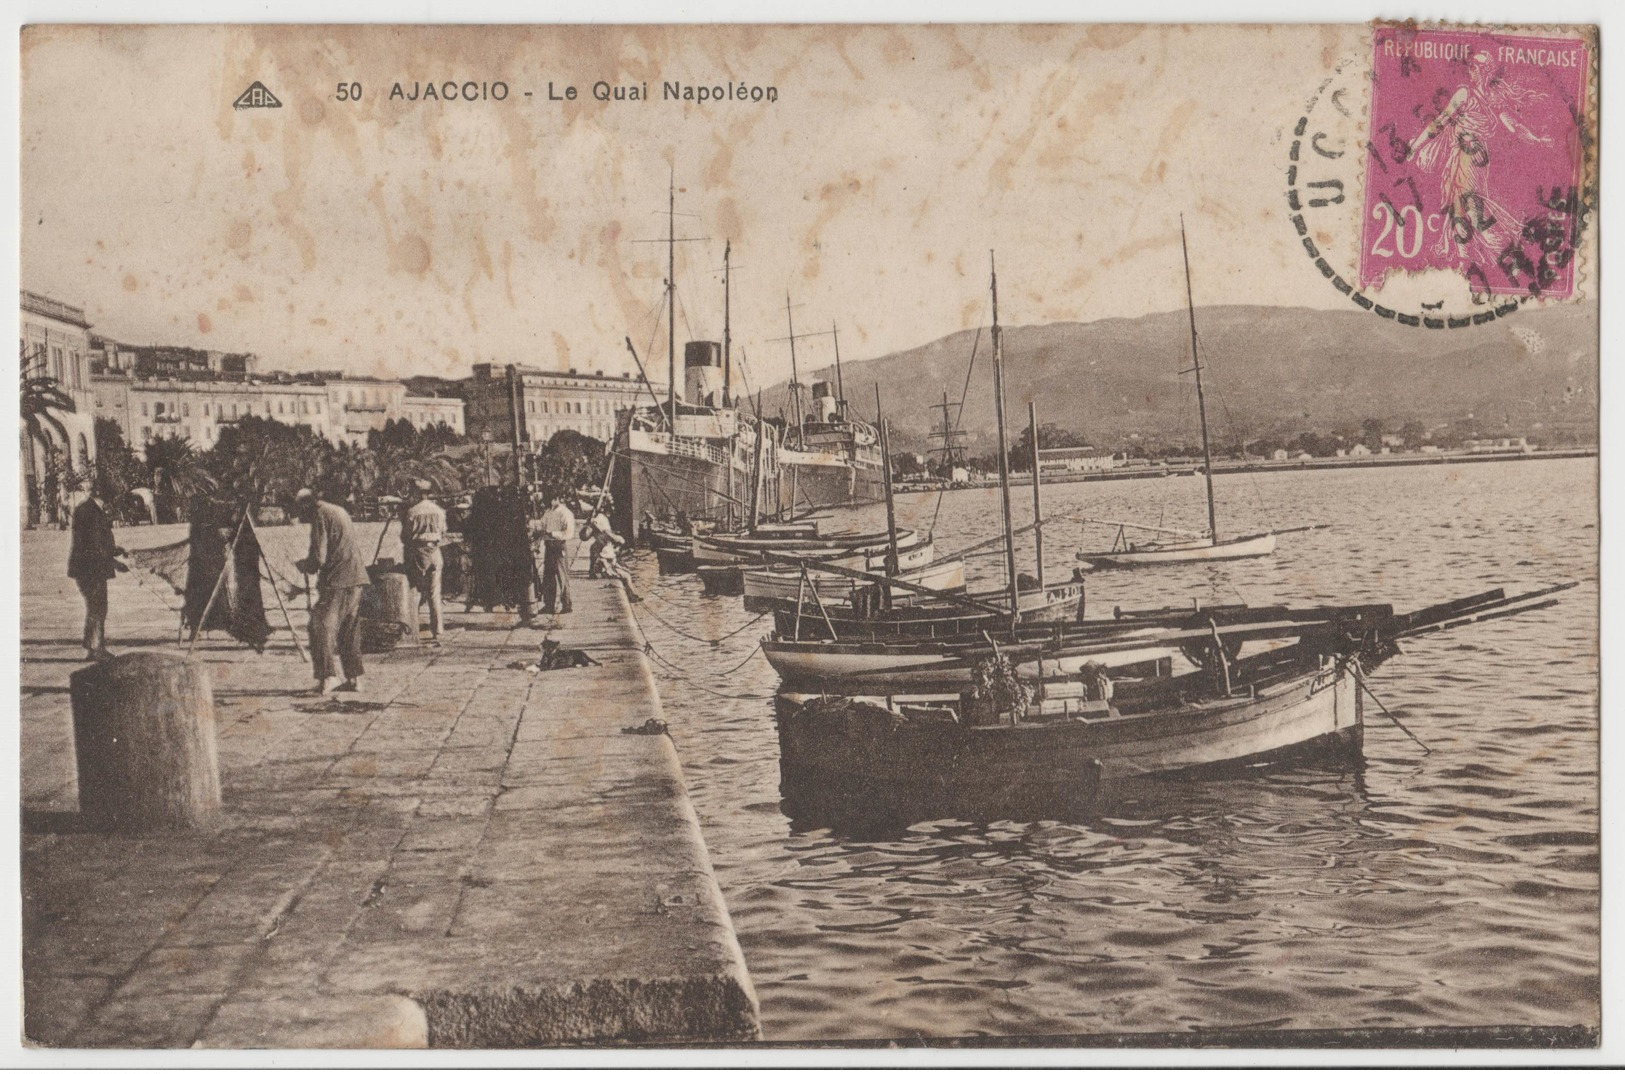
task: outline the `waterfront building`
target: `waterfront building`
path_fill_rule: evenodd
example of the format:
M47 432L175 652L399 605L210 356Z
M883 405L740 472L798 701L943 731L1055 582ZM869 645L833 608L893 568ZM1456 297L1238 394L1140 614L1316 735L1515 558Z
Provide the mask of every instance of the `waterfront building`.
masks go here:
M1113 469L1118 465L1118 459L1113 453L1085 446L1046 449L1040 448L1038 453L1041 467L1046 471L1055 470L1069 472L1101 472Z
M48 411L63 428L58 431L50 421L41 422L36 434L26 427L20 429L24 517L31 522L62 519L83 496L85 479L95 459L91 377L89 368L90 328L83 309L37 293L20 290L20 373L25 379L49 378L73 405L72 412L55 407Z
M406 420L416 429L421 430L444 424L457 434L465 433L465 404L462 399L454 397L405 395L402 400L402 412L400 416Z
M420 429L443 422L457 432L463 431L462 399L409 397L402 382L328 374L283 375L264 377L206 373L187 376L144 377L122 372L93 375L89 412L118 422L128 442L138 450L149 441L172 435L187 438L202 451L215 446L223 429L250 415L308 428L334 443L366 444L369 431L382 428L389 420L405 420Z
M251 415L297 426L304 425L333 441L342 438L344 416L331 407L327 385L286 379L266 381L207 378L141 377L108 374L93 376L93 411L96 417L108 417L119 424L128 442L138 450L153 440L171 435L188 439L201 451L216 445L222 430Z
M520 439L538 449L559 431L568 429L607 443L616 435L616 413L650 401L649 389L627 372L615 378L600 371L589 373L548 371L525 365L484 363L473 366L473 375L464 382L467 433L472 437L505 444L512 442L515 410L520 416ZM664 385L653 385L654 396L664 401Z

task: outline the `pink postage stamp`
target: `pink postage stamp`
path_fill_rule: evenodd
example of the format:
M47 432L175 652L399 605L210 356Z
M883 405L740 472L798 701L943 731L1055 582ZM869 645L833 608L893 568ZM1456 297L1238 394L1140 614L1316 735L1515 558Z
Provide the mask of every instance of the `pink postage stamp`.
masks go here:
M1590 50L1586 41L1569 36L1383 25L1375 30L1360 267L1360 286L1377 289L1394 269L1411 274L1437 268L1465 276L1474 294L1566 298L1573 292L1585 201L1583 182L1589 125L1586 110Z

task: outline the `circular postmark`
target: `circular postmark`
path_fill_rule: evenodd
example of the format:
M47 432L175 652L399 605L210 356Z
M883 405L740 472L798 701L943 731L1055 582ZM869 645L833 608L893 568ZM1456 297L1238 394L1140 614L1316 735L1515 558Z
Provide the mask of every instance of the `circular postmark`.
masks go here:
M1317 86L1291 130L1286 171L1288 216L1314 269L1357 306L1406 326L1439 329L1471 327L1503 317L1531 302L1569 301L1586 295L1587 221L1594 204L1593 49L1585 35L1519 33L1406 26L1375 26L1368 55L1346 58Z

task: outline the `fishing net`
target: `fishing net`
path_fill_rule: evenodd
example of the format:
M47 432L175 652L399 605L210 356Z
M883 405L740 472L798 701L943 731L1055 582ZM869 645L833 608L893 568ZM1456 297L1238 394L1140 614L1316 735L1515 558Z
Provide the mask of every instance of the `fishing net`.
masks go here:
M1018 723L1026 716L1033 694L1032 687L1019 680L1011 660L1001 652L976 662L972 670L972 683L961 695L961 707L965 722L968 726L991 726L1006 722L1006 716Z
M155 575L168 583L177 595L184 595L186 590L190 544L189 540L183 539L177 542L152 548L130 550L125 557L131 565Z
M260 547L253 526L243 526L234 546L231 542L234 528L211 516L193 522L188 539L153 548L132 550L126 555L131 564L164 580L184 600L181 616L185 629L222 630L258 651L262 651L272 632L266 616L260 584ZM232 561L230 570L226 569L228 552Z

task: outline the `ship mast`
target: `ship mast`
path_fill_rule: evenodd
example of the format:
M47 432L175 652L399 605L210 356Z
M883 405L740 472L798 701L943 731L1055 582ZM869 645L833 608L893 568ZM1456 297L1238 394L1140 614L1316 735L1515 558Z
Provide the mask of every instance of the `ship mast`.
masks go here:
M998 456L1007 572L1012 628L1019 622L1018 580L1013 539L1004 401L1002 333L998 318L996 264L990 250L990 267L992 306L992 332L995 400L998 440Z
M804 421L801 397L801 389L794 345L795 337L789 292L786 296L786 308L790 354L792 369L791 391L798 434L798 448L805 449Z
M961 443L961 434L957 431L954 421L950 419L950 407L957 412L961 404L949 404L947 391L943 391L941 404L932 404L929 409L939 409L943 412L942 430L930 433L932 438L941 438L942 446L934 450L941 452L943 457L943 466L947 477L951 478L954 464L957 460L957 452Z
M888 544L885 573L894 577L900 573L900 564L893 485L890 464L889 424L882 414L878 381L875 385L877 424L882 454L884 491L887 516ZM885 589L884 604L889 608L891 603L891 590L889 586Z
M677 413L676 406L675 321L676 309L675 258L675 187L673 168L669 188L668 223L668 266L667 289L668 339L668 391L669 423L672 434L676 433L675 418Z
M1217 528L1213 476L1213 464L1209 438L1202 379L1202 367L1198 353L1187 241L1181 214L1181 236L1185 275L1192 357L1201 428L1210 540L1215 546L1220 542Z
M839 351L838 326L832 321L832 335L834 343L834 348L836 384L837 415L844 418L846 409Z
M1036 413L1036 401L1029 401L1029 432L1031 444L1032 480L1034 520L1036 575L1039 589L1043 590L1045 585L1042 506L1040 481L1041 461L1039 451L1038 425Z
M724 378L723 407L732 406L731 387L731 339L730 316L730 270L731 240L726 240L725 244L723 273L724 293L724 331L723 335L724 365Z

